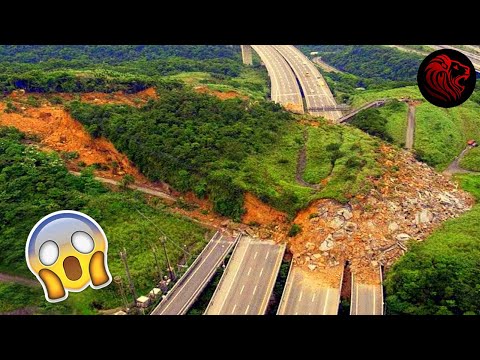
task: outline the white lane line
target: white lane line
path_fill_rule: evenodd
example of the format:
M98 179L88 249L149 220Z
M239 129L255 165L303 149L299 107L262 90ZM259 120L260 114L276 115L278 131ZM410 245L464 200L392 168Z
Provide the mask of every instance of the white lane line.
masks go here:
M237 306L237 304L235 304L232 310L231 314L235 314L234 313Z
M316 295L316 293L314 293L312 297L311 303L312 302L314 302Z
M188 277L184 283L179 288L184 286L191 281L194 276L201 267L207 260L212 253L218 245L224 236L222 232L220 239L214 241L213 245L206 255L199 263L191 274L188 275ZM178 291L169 299L168 303L159 314L162 314L168 309L170 305L174 303L174 299L182 292ZM206 249L210 243L204 248ZM201 255L204 252L202 251Z
M330 290L330 288L327 289L327 294L326 294L324 307L323 311L323 315L326 315L326 313L328 301Z
M255 260L258 254L258 250L257 252L255 252L254 256L254 260Z
M255 295L257 288L258 285L256 285L253 291L253 294L251 295Z
M267 252L266 256L265 257L265 261L268 257L270 252L271 251Z
M259 279L262 275L264 270L264 268L262 268L259 275Z
M245 287L245 285L243 285L240 291L240 296L242 294Z
M247 276L249 276L251 272L252 268L250 267L248 271Z
M250 305L247 305L247 307L244 314L247 315L250 307Z
M303 294L303 289L300 293L299 297L298 302L302 302L301 301Z

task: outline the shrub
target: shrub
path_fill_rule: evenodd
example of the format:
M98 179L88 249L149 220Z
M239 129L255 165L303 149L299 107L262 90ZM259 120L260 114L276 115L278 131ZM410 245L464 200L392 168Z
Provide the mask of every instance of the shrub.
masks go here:
M301 226L297 224L293 224L290 229L288 233L288 234L289 237L293 237L299 234L302 230Z

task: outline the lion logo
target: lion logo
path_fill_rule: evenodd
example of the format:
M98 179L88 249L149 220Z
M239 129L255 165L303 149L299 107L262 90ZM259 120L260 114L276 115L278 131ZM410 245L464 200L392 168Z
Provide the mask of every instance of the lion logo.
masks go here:
M475 85L475 70L469 59L463 54L455 50L447 49L443 49L430 54L423 62L420 67L418 77L419 88L426 99L435 105L443 107L451 107L459 105L469 98Z

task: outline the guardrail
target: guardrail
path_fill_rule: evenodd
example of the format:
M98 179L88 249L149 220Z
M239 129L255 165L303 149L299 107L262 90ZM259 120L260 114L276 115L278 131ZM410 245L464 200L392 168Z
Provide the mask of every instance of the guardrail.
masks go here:
M366 104L344 116L336 121L339 123L343 123L347 122L361 111L369 108L376 107L380 107L384 105L388 101L385 99L380 99L382 100L377 100Z
M162 305L164 304L172 297L176 290L184 281L188 276L196 267L201 260L202 258L203 253L207 247L205 247L202 251L197 257L184 274L176 281L174 285L167 293L162 299L152 312L152 314ZM207 245L212 241L217 238L220 233L219 229L217 231L209 241Z

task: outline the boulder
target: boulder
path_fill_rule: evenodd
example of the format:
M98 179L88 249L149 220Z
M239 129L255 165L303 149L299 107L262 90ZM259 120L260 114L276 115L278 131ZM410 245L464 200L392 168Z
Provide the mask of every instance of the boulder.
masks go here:
M315 248L315 244L311 242L307 242L305 245L305 249L309 250L313 250Z
M343 227L345 223L345 221L343 217L337 216L330 222L330 227L334 229L339 229Z
M434 216L433 215L428 209L423 209L423 210L416 213L415 218L415 222L416 224L429 223L432 221Z
M343 216L344 219L347 220L351 219L353 216L352 212L349 210L345 208L341 208L337 213L339 216Z
M326 239L321 243L319 248L321 252L322 251L326 251L330 250L334 247L335 243L334 243L332 235L328 235Z
M316 269L317 265L311 264L309 264L308 267L311 271L314 271Z
M358 227L356 223L351 222L347 222L344 227L347 232L352 232L356 231Z
M318 259L322 257L322 254L318 253L316 253L312 255L314 257L312 258Z
M345 237L346 233L344 229L341 229L337 231L332 234L333 239L336 240L343 239Z
M391 222L388 226L388 229L390 233L394 233L395 232L399 229L399 225L395 222Z
M405 233L399 233L401 234L396 235L396 239L399 241L407 241L407 240L411 239L411 236Z

